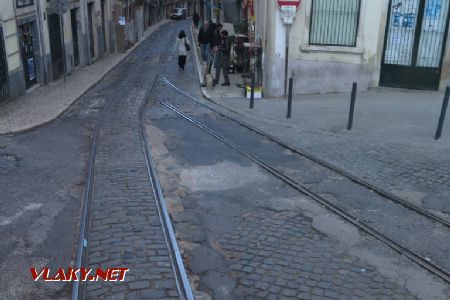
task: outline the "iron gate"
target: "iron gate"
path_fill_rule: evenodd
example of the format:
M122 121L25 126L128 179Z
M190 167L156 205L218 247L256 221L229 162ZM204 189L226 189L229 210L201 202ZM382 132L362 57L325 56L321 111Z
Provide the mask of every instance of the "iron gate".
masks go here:
M386 29L383 59L381 67L380 84L384 86L402 87L418 89L438 89L441 73L442 63L448 28L450 0L391 0L388 13L389 17Z
M3 31L1 27L0 28L0 104L6 103L9 98L10 95L8 77L8 71L5 52L3 35Z

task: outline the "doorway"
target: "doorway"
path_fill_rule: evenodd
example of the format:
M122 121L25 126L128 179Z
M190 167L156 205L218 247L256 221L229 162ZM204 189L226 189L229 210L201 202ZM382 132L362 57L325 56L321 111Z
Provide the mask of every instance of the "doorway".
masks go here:
M73 43L74 63L75 66L78 66L80 62L79 52L78 43L78 23L78 8L76 8L70 10L71 18L71 26Z
M4 41L3 36L3 30L1 26L0 29L0 105L4 103L6 103L9 98L9 92L8 71L5 49L3 41Z
M59 15L55 14L50 14L52 15L48 15L48 21L49 33L50 45L52 68L53 80L55 80L61 75L63 75L64 71L64 66L61 36L60 20Z
M439 88L444 50L448 28L449 6L450 0L390 0L388 15L389 17L386 30L383 58L381 66L380 85L385 86L435 90Z
M32 30L32 22L19 25L20 47L25 78L25 84L27 89L33 85L37 83L36 66L34 55L34 50Z
M101 26L102 32L102 39L103 45L102 50L104 55L107 51L107 45L106 32L107 16L106 14L107 8L106 6L107 4L105 0L101 0L101 16L102 22Z
M93 58L95 57L95 53L94 36L94 30L95 30L93 26L93 3L88 3L88 14L89 34L89 47L90 57Z

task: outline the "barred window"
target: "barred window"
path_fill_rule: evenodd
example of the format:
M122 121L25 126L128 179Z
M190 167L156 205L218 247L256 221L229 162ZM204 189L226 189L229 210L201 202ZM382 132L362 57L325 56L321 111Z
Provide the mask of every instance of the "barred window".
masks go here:
M312 0L311 20L310 29L309 44L314 45L345 46L355 47L356 43L359 20L360 4L360 0Z

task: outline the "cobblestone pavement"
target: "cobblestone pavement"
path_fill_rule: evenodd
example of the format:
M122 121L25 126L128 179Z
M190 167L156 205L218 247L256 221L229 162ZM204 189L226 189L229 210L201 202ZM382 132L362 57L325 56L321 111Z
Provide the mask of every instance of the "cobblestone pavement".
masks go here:
M397 195L415 204L423 207L435 213L450 215L450 209L448 205L448 200L450 196L450 173L447 166L450 165L450 157L447 150L446 144L438 143L410 143L405 137L396 141L392 138L384 140L380 138L371 138L370 133L365 136L351 134L343 130L307 130L295 124L288 124L266 120L261 112L257 117L246 109L242 109L242 104L238 105L234 102L223 99L220 104L234 111L238 111L237 117L277 137L295 147L311 153L324 160ZM310 117L317 118L314 114Z
M127 70L116 70L123 75L121 84L112 88L115 92L110 104L106 106L100 131L95 170L95 184L93 193L92 222L88 258L90 267L125 266L130 269L124 282L103 283L105 282L89 283L87 287L87 298L94 299L101 297L121 299L179 298L169 256L155 201L152 194L147 167L139 135L139 109L148 97L159 68L159 59L172 45L173 38L180 29L180 25L174 23L162 27L132 53L128 57L123 64L127 66Z
M180 244L196 290L210 295L215 299L280 299L291 298L316 299L381 298L416 299L445 299L450 295L445 284L376 242L360 234L352 227L335 218L307 199L300 197L285 185L270 177L235 153L195 128L187 128L172 115L158 116L152 110L152 122L148 129L151 139L156 142L154 152L161 180ZM414 288L413 278L421 278ZM311 211L317 211L316 215L311 215Z
M438 214L445 214L450 218L450 209L447 202L450 197L450 174L447 167L450 163L450 157L445 149L394 143L383 143L372 140L331 134L302 131L264 125L260 122L254 122L261 128L281 138L289 143L307 151L345 170L416 204Z
M158 101L168 101L183 104L183 110L210 120L210 124L219 124L224 135L241 134L241 142L248 139L249 148L264 148L242 129L237 129L229 122L228 127L215 114L206 112L192 105L186 105L187 100L165 86L158 86L152 93L153 105L147 109L148 130L161 181L180 245L197 295L211 296L215 299L293 298L316 299L326 298L335 299L361 298L368 299L390 298L407 299L445 299L450 296L448 285L418 267L371 238L359 233L356 229L333 216L319 206L304 198L213 138L158 105ZM187 79L195 76L190 63L185 73L172 72L173 66L166 67L168 79L190 93L198 95L198 88L189 83ZM281 153L281 161L285 161L290 153ZM305 168L304 174L316 171Z
M298 298L305 299L316 298L347 299L353 297L397 299L415 299L408 290L382 276L375 267L363 261L357 257L346 254L334 240L311 227L312 220L300 214L293 212L276 212L265 210L247 214L239 226L230 234L225 235L219 242L224 248L224 252L231 264L230 269L237 282L236 293L244 297L253 296L270 299L287 298Z

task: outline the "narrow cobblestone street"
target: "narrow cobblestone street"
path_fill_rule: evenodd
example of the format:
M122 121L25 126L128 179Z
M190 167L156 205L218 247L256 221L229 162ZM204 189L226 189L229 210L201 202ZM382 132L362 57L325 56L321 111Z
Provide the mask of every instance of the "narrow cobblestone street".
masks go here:
M3 238L0 248L0 299L70 299L74 283L31 281L29 267L71 268L78 257L79 227L86 221L87 233L84 237L82 265L89 268L129 267L124 281L81 283L80 294L86 299L184 299L169 234L164 222L164 212L157 199L141 133L147 137L180 252L195 299L450 299L449 272L450 229L445 224L450 211L447 202L449 193L448 156L445 150L395 144L354 143L354 137L293 129L256 119L249 119L203 98L198 79L196 57L189 53L185 70L179 70L174 49L176 37L181 29L189 33L190 21L176 21L162 25L128 55L124 60L70 107L62 116L50 123L24 133L0 135L0 234ZM355 175L365 178L387 190L413 196L422 193L417 204L445 220L439 222L384 197L294 152L210 109L200 103L206 103L218 111L246 122L281 139L286 140ZM316 200L320 197L342 210L340 215ZM425 260L429 271L411 258L410 252ZM386 237L385 241L370 231L357 227L361 223ZM83 202L89 200L88 218L83 217ZM295 188L296 184L310 190L317 198ZM386 238L398 244L397 249L387 242ZM392 154L405 151L401 159Z

